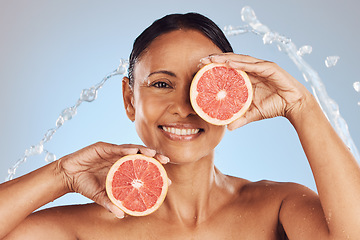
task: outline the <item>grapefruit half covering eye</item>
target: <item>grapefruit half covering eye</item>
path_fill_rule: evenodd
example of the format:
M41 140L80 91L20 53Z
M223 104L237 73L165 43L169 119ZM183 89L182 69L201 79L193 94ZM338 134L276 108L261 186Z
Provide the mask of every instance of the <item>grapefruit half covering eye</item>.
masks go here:
M134 216L145 216L157 210L164 200L168 189L168 177L164 168L156 159L140 154L133 155L128 155L118 160L109 170L106 181L106 191L111 201L123 211L128 214Z
M198 115L206 121L215 125L226 125L241 117L251 105L253 93L250 80L247 74L243 71L227 67L225 64L214 63L210 63L201 68L194 77L190 89L190 100L193 108Z

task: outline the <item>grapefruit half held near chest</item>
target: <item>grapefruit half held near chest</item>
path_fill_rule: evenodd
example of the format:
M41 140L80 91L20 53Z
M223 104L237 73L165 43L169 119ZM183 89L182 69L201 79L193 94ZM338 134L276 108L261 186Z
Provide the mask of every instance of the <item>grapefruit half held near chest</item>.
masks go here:
M194 110L201 118L210 123L216 125L226 125L241 117L251 105L253 93L250 79L244 71L239 70L228 67L224 64L214 63L209 63L199 70L193 79L190 89L190 100Z
M128 214L134 216L145 216L157 210L164 200L168 189L168 177L164 168L156 159L140 154L133 155L128 155L118 160L109 170L106 181L106 191L111 201L123 211Z

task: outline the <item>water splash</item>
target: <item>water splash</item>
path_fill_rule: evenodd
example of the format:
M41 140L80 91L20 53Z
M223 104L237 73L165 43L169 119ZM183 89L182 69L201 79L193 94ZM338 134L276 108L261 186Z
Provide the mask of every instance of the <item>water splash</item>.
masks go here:
M37 145L33 145L28 149L26 149L22 158L18 159L14 165L8 169L8 175L6 181L13 179L19 166L25 162L30 156L39 155L43 153L46 153L44 160L49 163L56 160L56 155L43 148L44 144L50 141L59 128L63 126L65 122L70 120L77 114L77 110L80 105L84 102L90 102L94 101L97 97L98 90L103 87L107 80L116 75L122 75L126 74L127 69L128 65L128 61L124 59L121 59L118 68L104 77L101 82L87 89L82 90L80 96L75 105L64 109L60 114L55 123L55 128L48 129L41 141Z
M328 56L325 61L325 63L326 67L331 68L329 67L334 67L337 63L340 58L339 56Z
M232 36L246 33L251 32L253 32L253 29L248 25L242 26L238 26L234 27L231 25L229 25L224 27L224 33L228 36Z
M353 83L353 87L355 90L355 91L360 93L360 82L358 81ZM356 104L359 106L360 106L360 101Z
M360 156L357 148L353 141L349 132L347 123L340 114L338 104L328 96L326 89L319 75L302 57L305 54L311 53L312 49L310 46L304 46L299 49L296 46L290 39L276 32L272 31L258 20L252 8L246 5L241 11L241 18L246 23L245 27L237 27L237 29L246 29L249 25L253 30L242 31L230 31L231 35L241 34L247 32L251 32L261 36L264 44L271 44L275 43L280 51L285 52L302 73L304 78L311 86L313 93L333 127L344 142L350 149L356 159L360 162ZM337 56L332 56L327 58L327 65L331 66L335 66L340 57ZM223 31L228 35L229 31ZM358 86L357 82L355 85Z
M312 46L308 45L307 45L300 47L298 51L297 50L297 55L301 56L301 57L307 54L311 54L312 52Z
M356 92L360 92L360 82L358 81L353 83L353 88L354 88Z

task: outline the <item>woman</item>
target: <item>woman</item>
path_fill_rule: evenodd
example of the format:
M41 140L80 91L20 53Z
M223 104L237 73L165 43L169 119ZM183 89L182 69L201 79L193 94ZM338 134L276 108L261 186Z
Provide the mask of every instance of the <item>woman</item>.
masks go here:
M146 146L97 143L73 153L27 175L1 185L0 192L1 211L0 236L9 239L250 239L359 239L360 187L360 175L359 166L347 148L332 129L313 96L289 74L275 64L248 56L234 54L230 45L220 29L210 20L200 15L191 13L183 15L169 15L155 22L136 39L130 58L129 77L123 78L123 95L126 114L134 123L138 134ZM280 116L286 117L296 129L312 170L320 196L303 186L292 183L278 183L266 181L252 182L239 178L223 175L214 165L214 149L224 135L226 127L211 125L196 115L189 102L189 89L192 78L201 66L211 62L219 62L248 73L254 89L254 98L251 107L243 117L228 125L228 129L233 130L253 121ZM105 177L111 165L122 156L138 152L157 158L165 167L172 182L166 199L160 208L151 215L143 217L126 216L110 202L105 193ZM69 192L77 192L97 202L92 204L51 208L33 213L37 208ZM186 134L176 129L191 129Z

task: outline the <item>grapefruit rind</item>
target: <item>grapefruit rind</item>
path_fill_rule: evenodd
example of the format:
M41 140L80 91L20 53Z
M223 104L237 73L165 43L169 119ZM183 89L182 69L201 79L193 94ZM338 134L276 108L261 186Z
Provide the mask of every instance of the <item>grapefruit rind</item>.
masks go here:
M166 196L169 184L168 177L166 171L162 165L156 159L140 154L135 154L133 155L128 155L121 158L116 162L113 165L110 169L107 175L106 182L106 191L109 198L112 202L115 205L128 215L135 216L145 216L151 214L159 208L163 202ZM127 208L123 205L122 201L118 200L113 194L112 187L113 178L115 173L124 162L129 161L133 161L137 159L145 160L151 163L155 164L159 171L163 181L162 189L161 193L156 202L152 207L140 212L138 211L133 211Z
M243 77L248 94L248 97L242 108L231 117L227 119L223 120L209 116L209 114L203 111L203 110L198 104L196 100L198 95L197 86L199 81L204 74L204 73L213 68L218 67L222 67L231 68L225 65L227 64L219 63L211 63L206 65L199 70L194 77L190 87L190 101L192 106L194 110L201 118L210 123L214 125L227 125L243 116L250 106L252 102L253 93L252 86L251 82L247 74L243 71L237 69L233 69L237 72Z

